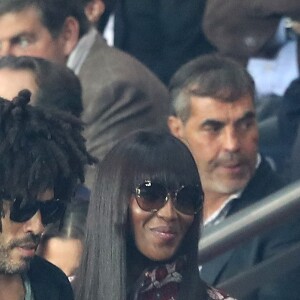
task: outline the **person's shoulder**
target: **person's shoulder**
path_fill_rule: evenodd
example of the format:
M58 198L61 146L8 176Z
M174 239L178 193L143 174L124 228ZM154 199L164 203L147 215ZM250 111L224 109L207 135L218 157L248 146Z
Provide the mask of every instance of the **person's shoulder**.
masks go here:
M56 277L61 278L67 278L61 270L57 267L51 263L41 257L36 255L33 259L30 265L29 273L32 274L40 274L40 275L44 274L44 276L49 276L56 275Z
M207 288L208 300L236 300L236 299L228 295L224 292L215 288L208 286Z
M269 161L262 156L260 163L253 176L247 185L245 189L242 194L242 198L246 198L252 204L257 201L259 201L263 198L279 190L284 186L284 182L280 177L274 170L271 165Z
M131 78L136 78L140 81L144 78L148 80L155 81L157 85L165 86L163 84L152 71L147 68L144 64L134 57L127 53L115 47L108 46L105 41L101 35L97 35L94 44L89 53L85 61L79 74L80 75L83 70L87 69L91 70L91 68L98 72L102 71L101 72L102 76L112 76L112 75L130 79ZM109 69L109 72L103 72L103 69ZM98 67L101 66L101 69Z
M33 289L35 295L39 295L39 294L43 289L46 296L54 291L54 292L59 294L65 297L64 299L73 299L73 293L71 285L66 275L57 267L49 262L38 256L35 256L30 264L30 268L28 272L28 276ZM45 287L48 290L45 293ZM47 297L44 299L48 299Z

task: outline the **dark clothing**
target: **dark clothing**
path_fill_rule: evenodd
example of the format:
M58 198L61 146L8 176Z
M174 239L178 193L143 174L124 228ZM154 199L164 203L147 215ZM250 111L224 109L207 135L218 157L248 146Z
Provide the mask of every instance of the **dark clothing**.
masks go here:
M199 55L211 52L213 48L204 35L202 29L202 17L206 0L154 0L118 0L115 9L115 26L114 30L115 36L114 45L119 48L129 53L145 64L149 68L167 85L170 78L177 69L183 64Z
M30 265L30 268L28 272L28 275L34 296L34 300L74 300L73 293L70 283L64 273L58 268L50 263L39 257L36 255Z
M284 95L283 101L280 104L278 111L278 124L279 138L277 142L283 149L283 156L282 154L283 165L282 167L285 178L287 182L292 182L300 178L300 145L299 132L300 124L300 76L290 84Z
M300 241L300 228L298 220L291 220L291 221L273 229L262 233L254 237L247 242L243 243L208 262L204 264L201 272L202 278L210 284L214 286L234 276L271 257L284 251L294 244ZM281 187L281 182L265 160L264 159L258 169L239 199L237 199L233 202L228 215L229 216L259 201ZM262 283L261 288L252 292L249 296L242 298L238 300L266 300L299 299L300 291L300 270L296 270L290 273L284 274L275 281ZM230 290L226 290L230 294Z

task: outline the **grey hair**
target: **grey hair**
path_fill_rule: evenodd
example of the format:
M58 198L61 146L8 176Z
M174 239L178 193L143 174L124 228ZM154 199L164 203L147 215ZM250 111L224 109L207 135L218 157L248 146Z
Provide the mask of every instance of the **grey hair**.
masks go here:
M171 99L171 110L170 114L179 117L183 122L187 121L190 115L190 104L191 96L202 97L210 97L222 102L234 102L246 95L250 95L253 100L254 98L255 88L253 79L243 66L229 58L214 54L204 55L192 60L181 67L179 69L173 76L170 81L169 87Z

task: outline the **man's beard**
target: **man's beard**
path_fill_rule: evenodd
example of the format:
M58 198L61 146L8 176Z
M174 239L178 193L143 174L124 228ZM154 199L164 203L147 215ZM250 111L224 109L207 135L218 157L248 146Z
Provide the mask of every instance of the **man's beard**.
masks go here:
M30 262L32 259L32 257L22 257L17 261L13 261L11 257L10 256L11 251L15 248L18 247L25 245L29 243L33 243L37 246L40 240L40 235L38 235L28 234L25 238L21 239L16 239L11 241L7 244L6 245L0 244L0 274L5 274L9 275L18 274L27 271L29 268Z
M255 171L255 167L256 161L250 158L243 155L239 153L235 153L227 152L229 153L224 153L219 157L210 163L209 168L207 171L207 174L203 174L203 188L222 194L231 194L236 193L245 188ZM240 166L242 170L238 173L229 175L223 174L217 171L221 166L225 167L236 166L234 165Z

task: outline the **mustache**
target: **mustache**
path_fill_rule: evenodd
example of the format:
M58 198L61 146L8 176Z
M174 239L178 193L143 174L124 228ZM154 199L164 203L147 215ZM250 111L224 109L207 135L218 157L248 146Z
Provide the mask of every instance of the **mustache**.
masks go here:
M215 167L218 166L224 166L244 164L244 163L248 162L248 160L245 156L240 153L230 152L223 152L217 159L213 161L212 165Z
M12 249L12 248L25 246L26 245L33 245L36 247L37 247L41 239L41 235L36 235L31 233L21 239L15 239L11 242L9 247Z

